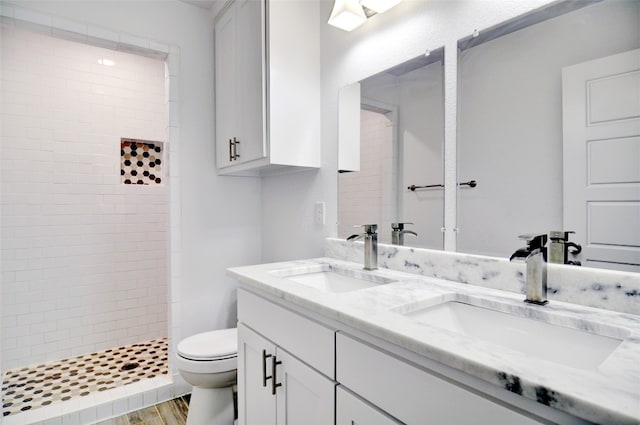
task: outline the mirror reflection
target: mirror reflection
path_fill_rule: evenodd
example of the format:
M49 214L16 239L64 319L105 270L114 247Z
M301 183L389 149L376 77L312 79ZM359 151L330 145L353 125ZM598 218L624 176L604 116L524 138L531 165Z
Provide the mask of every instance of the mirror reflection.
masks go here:
M441 229L443 225L443 191L441 187L410 191L408 186L443 184L443 153L444 131L443 92L443 59L444 48L440 48L367 78L360 82L360 166L358 171L338 174L338 237L346 237L356 232L354 225L374 223L378 224L379 242L402 244L442 250L443 240ZM395 239L392 235L392 224L396 224Z
M636 0L554 3L554 7L486 31L480 31L480 37L461 40L459 44L458 84L458 180L477 179L480 183L476 190L458 190L458 251L502 257L508 257L524 244L517 235L555 231L575 231L568 239L583 247L581 254L569 256L571 261L580 261L583 265L640 272L640 94L640 2Z

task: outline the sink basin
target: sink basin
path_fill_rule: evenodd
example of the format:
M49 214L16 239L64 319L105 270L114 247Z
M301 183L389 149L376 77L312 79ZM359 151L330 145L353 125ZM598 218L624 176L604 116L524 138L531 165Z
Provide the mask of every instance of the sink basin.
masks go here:
M595 369L621 344L622 339L600 335L576 329L544 322L458 301L448 301L437 305L424 308L408 309L401 313L420 323L426 324L474 339L490 343L524 353L530 356L571 367L590 370ZM619 334L623 334L626 330L618 329Z
M395 282L396 280L370 272L338 267L328 264L319 264L309 267L288 269L282 270L272 271L271 274L279 277L283 277L306 286L314 288L325 292L340 293L359 290Z

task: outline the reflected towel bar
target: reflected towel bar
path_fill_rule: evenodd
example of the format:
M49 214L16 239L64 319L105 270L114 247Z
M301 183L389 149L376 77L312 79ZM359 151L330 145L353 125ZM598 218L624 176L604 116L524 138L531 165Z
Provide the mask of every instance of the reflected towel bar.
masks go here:
M415 191L416 189L437 188L444 188L444 184L435 184L431 185L427 185L421 186L412 185L406 188L412 191ZM458 183L458 186L468 186L472 188L476 187L478 183L474 180L469 180L471 181Z

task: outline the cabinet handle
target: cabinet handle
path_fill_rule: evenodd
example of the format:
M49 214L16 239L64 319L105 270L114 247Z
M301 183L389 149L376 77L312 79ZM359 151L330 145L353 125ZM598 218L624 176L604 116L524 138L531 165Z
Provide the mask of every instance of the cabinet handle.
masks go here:
M272 359L272 379L273 377L272 384L272 395L276 395L276 388L282 386L282 383L276 383L276 366L282 364L282 362L277 360L276 356L274 355Z
M237 160L240 156L241 155L237 153L237 147L240 143L240 141L236 140L235 136L233 139L234 143L233 142L234 147L233 152L234 150L234 160Z
M272 379L272 376L267 377L266 374L267 362L267 358L269 358L273 356L270 354L266 354L266 350L262 349L262 363L263 383L263 387L267 387L267 380Z
M234 136L233 139L229 139L229 160L230 162L238 159L240 156L237 152L237 145L240 144L240 140L239 142Z

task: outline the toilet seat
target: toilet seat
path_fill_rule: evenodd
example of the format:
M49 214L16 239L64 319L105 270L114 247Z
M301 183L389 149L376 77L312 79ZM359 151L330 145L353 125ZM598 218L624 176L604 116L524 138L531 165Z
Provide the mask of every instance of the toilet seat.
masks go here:
M177 345L177 354L187 360L198 361L218 361L237 357L237 328L231 328L197 334L186 338Z

